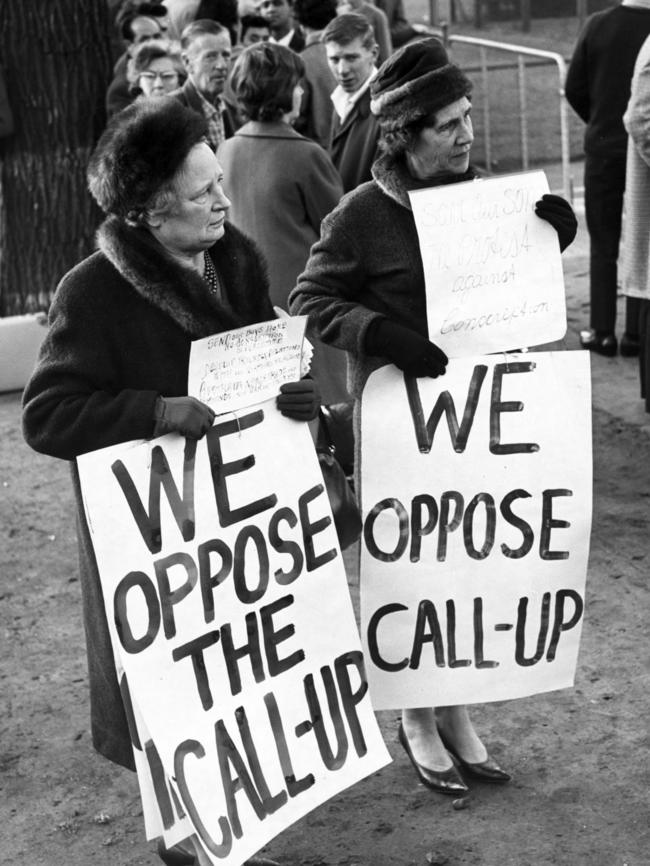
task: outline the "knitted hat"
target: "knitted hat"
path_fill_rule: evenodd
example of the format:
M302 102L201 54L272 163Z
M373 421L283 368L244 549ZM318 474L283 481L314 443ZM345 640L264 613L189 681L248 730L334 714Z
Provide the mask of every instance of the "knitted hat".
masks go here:
M88 167L88 182L91 193L104 212L135 221L146 208L152 199L174 176L193 147L205 139L207 128L205 119L202 115L187 108L172 96L137 100L114 116L99 140Z
M406 126L427 115L431 114L463 97L470 94L472 85L460 68L450 62L443 43L434 36L407 44L383 63L371 85L371 110L378 118L382 127L396 128Z

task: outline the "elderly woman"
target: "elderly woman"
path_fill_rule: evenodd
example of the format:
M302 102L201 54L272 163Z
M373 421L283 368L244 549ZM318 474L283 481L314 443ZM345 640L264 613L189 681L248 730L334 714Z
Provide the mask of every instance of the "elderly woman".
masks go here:
M127 76L129 83L129 92L135 96L154 97L167 95L180 86L186 78L186 73L180 57L180 47L177 43L159 40L155 40L141 43L136 49L127 67Z
M352 392L358 401L370 372L389 363L414 376L438 376L445 372L447 358L441 349L428 340L424 272L408 191L468 180L475 176L468 160L473 139L469 81L458 67L450 63L441 41L431 38L406 45L382 66L371 87L371 108L380 121L382 154L373 165L373 179L350 193L323 223L321 240L314 246L309 262L289 300L293 313L308 313L321 339L348 351ZM465 706L404 709L398 737L422 782L439 792L456 795L468 790L449 753L465 772L500 783L511 778L490 755L472 725ZM562 250L573 240L577 225L572 209L562 198L546 195L536 206L537 214L556 227Z
M98 250L64 277L52 301L49 330L32 377L24 392L23 435L34 450L70 461L82 453L134 439L149 438L176 431L185 437L199 439L209 430L215 415L210 408L186 393L190 344L195 339L273 318L264 263L254 244L225 220L229 202L223 190L222 168L205 140L205 121L171 97L137 102L117 114L101 138L88 170L90 191L108 216L98 231ZM133 770L134 764L126 717L118 685L98 574L82 506L76 465L71 466L77 499L82 587L90 677L92 734L95 748L107 758ZM318 410L318 394L312 380L286 384L277 400L281 413L298 420L311 420ZM166 863L194 863L194 857L170 853L161 848L161 856Z
M248 121L233 135L219 146L217 156L224 169L226 192L231 201L229 220L259 244L269 266L270 294L274 304L286 309L289 293L306 264L311 246L318 240L321 221L338 203L343 193L341 180L329 156L319 145L296 132L290 124L298 115L302 93L300 81L304 73L304 64L299 55L284 46L270 43L259 43L245 48L233 67L230 82L241 112ZM319 344L315 348L314 371L327 404L349 399L345 386L345 353ZM244 176L248 179L245 185L237 180Z

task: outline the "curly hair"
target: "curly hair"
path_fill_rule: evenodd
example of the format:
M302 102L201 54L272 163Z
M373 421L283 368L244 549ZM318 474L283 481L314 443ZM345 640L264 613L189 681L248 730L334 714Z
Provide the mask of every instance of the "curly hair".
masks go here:
M305 68L302 58L289 48L273 43L260 42L249 46L242 51L234 65L230 80L232 88L240 108L247 119L266 122L280 120L284 114L291 111L294 89L304 74Z
M179 77L179 84L183 83L187 75L185 68L182 63L179 43L166 40L153 40L139 44L134 52L127 65L127 80L132 91L137 88L140 74L148 69L149 65L155 60L162 58L168 58L173 62L174 68Z

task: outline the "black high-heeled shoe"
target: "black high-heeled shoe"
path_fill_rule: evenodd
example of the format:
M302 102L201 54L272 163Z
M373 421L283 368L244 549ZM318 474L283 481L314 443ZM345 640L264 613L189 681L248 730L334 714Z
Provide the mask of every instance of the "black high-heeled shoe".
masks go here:
M608 357L612 357L617 354L618 344L616 336L613 333L601 334L592 329L580 331L580 343L583 348L601 355Z
M398 730L398 739L410 760L420 780L428 787L440 793L455 796L461 796L467 793L469 789L453 764L447 771L437 771L420 764L414 757L401 722Z
M486 760L479 762L469 762L463 759L445 736L439 727L438 731L443 744L453 759L457 762L461 769L482 780L498 783L505 783L511 780L512 776L502 769L495 759L488 754Z

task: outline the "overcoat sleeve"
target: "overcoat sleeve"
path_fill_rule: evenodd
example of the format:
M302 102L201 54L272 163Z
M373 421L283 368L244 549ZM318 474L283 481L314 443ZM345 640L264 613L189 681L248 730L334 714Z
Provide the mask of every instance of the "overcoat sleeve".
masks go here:
M644 56L645 62L641 61L641 65L635 71L630 99L623 119L624 125L637 151L646 164L650 165L650 52L645 45L640 56Z
M590 22L588 21L579 36L571 59L565 82L565 96L572 108L585 123L589 123L590 112L589 71L588 48L588 39L590 28Z
M71 273L62 282L56 292L50 312L50 328L42 346L35 370L25 389L23 400L23 430L26 442L37 451L59 458L70 460L85 452L134 439L147 438L153 434L153 409L158 395L156 391L122 387L118 375L121 362L117 345L111 341L115 330L109 326L100 306L93 303L93 296L99 296L100 292L93 292Z

